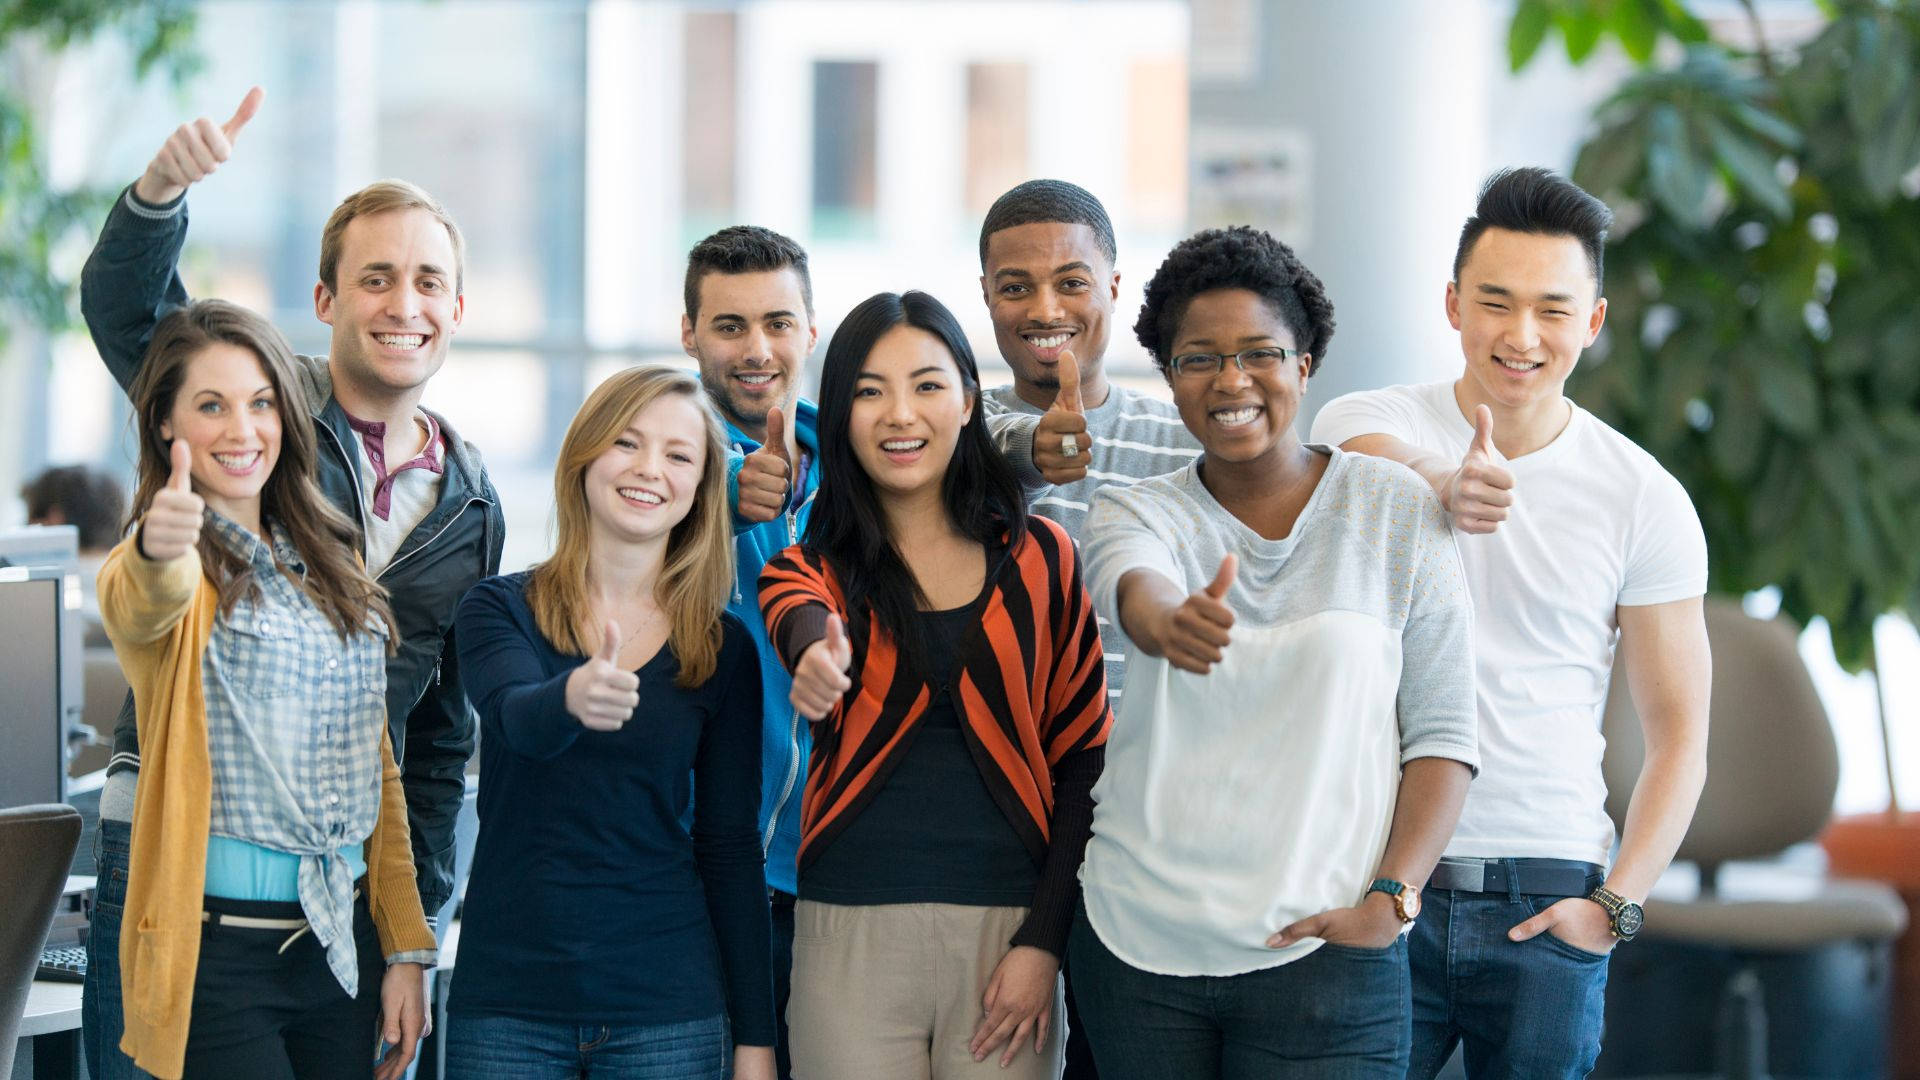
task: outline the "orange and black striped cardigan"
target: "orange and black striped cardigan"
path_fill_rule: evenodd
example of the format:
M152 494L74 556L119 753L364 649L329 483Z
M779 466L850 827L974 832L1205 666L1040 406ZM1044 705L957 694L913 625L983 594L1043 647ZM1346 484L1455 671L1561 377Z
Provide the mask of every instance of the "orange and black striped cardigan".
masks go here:
M1042 868L1031 917L1014 942L1061 950L1077 893L1077 872L1092 822L1091 788L1102 766L1111 719L1098 626L1072 541L1058 524L1033 516L1023 537L991 569L979 627L965 638L952 688L969 738L998 767L983 776L989 791ZM760 578L760 601L771 640L790 670L806 648L823 637L826 617L836 613L846 622L852 651L851 688L827 716L812 725L813 746L802 804L801 871L851 822L883 785L938 690L923 674L907 669L897 643L869 612L850 613L839 580L823 556L796 544L768 561Z

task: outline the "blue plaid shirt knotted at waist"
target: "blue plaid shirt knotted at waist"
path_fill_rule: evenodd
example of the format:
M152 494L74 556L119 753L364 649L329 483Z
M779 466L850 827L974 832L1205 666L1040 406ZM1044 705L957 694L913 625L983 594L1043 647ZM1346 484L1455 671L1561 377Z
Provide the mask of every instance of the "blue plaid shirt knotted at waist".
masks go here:
M206 526L215 540L251 566L254 586L217 617L203 661L203 683L212 777L210 833L299 856L298 899L315 937L324 948L330 970L350 997L358 994L358 967L353 931L354 879L343 850L365 843L375 827L382 803L381 740L386 729L385 672L387 629L377 618L344 639L302 584L306 566L282 527L269 522L271 544L209 508ZM409 954L397 959L431 962Z

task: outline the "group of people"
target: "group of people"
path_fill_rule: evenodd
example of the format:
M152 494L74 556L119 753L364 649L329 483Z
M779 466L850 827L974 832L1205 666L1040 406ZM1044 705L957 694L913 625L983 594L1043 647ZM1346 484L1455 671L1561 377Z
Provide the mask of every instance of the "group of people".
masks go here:
M924 291L873 295L839 320L820 365L817 402L799 393L818 335L806 251L757 225L722 228L689 253L681 341L699 368L630 367L594 388L564 436L554 473L554 554L524 572L499 574L503 518L478 450L420 402L464 316L462 234L442 206L417 186L384 180L347 197L324 226L314 312L332 331L328 357L302 357L262 318L224 300L189 300L178 272L190 187L223 167L261 100L256 88L230 120L182 125L114 206L83 276L83 311L103 359L133 401L141 448L131 527L99 572L100 611L133 688L105 790L84 1016L94 1077L399 1078L427 1025L423 973L436 963L466 764L480 743L479 822L443 1039L449 1077L878 1080L996 1075L1081 1078L1432 1077L1462 1042L1471 1077L1582 1077L1597 1058L1608 952L1639 930L1641 899L1676 850L1705 774L1705 541L1683 490L1649 457L1561 394L1568 373L1602 328L1603 204L1544 169L1496 173L1463 230L1445 304L1466 360L1457 380L1356 393L1324 406L1302 442L1299 411L1336 326L1326 289L1286 244L1253 227L1207 230L1178 243L1153 276L1134 327L1172 401L1111 383L1103 367L1119 290L1114 231L1097 198L1060 180L1023 182L994 203L980 230L981 290L1013 385L988 389L954 313ZM1604 808L1598 719L1617 642L1649 752L1619 844Z

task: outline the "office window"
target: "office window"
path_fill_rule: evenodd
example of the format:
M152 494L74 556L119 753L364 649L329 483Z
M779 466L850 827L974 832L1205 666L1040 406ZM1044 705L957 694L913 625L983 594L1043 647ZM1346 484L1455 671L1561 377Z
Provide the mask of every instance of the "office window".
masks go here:
M1028 130L1029 68L1022 62L972 63L966 66L966 108L965 207L969 217L983 214L1000 194L1028 177Z
M734 215L738 93L737 58L738 17L732 12L688 12L684 25L684 66L682 171L684 212L682 246L686 246L731 222Z
M814 62L812 205L814 232L822 238L840 239L865 238L874 234L877 205L877 96L878 64L871 62L834 62Z

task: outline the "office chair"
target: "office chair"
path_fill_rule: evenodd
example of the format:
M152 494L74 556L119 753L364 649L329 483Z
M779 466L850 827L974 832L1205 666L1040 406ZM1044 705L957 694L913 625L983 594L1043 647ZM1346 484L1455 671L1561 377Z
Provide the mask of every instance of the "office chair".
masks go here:
M1690 900L1648 899L1644 932L1613 955L1607 992L1607 1041L1594 1076L1688 1075L1742 1079L1766 1077L1867 1077L1885 1074L1892 942L1906 926L1905 910L1894 890L1877 882L1832 879L1823 873L1785 876L1785 888L1721 887L1722 865L1739 860L1767 860L1818 835L1831 817L1840 768L1832 727L1797 648L1798 628L1789 619L1758 620L1731 600L1709 596L1704 612L1714 660L1707 776L1696 814L1675 858L1698 866L1699 892ZM1620 825L1644 758L1644 744L1622 665L1617 662L1603 723L1609 815Z
M26 1001L81 832L81 814L65 804L41 804L0 810L0 1077L11 1076L19 1027Z

